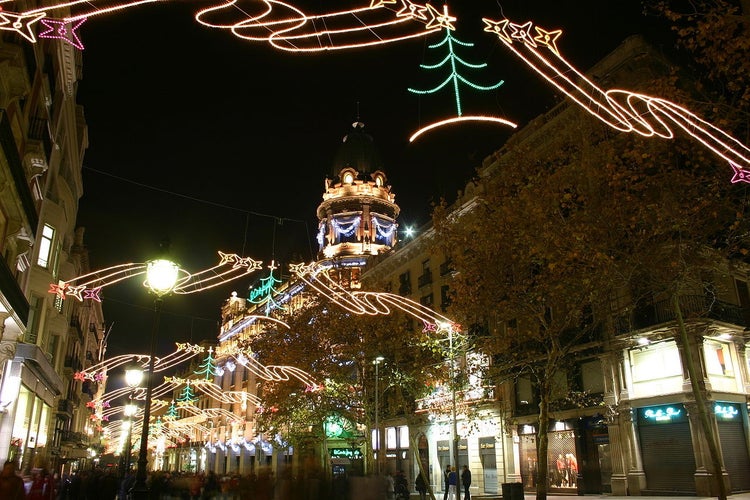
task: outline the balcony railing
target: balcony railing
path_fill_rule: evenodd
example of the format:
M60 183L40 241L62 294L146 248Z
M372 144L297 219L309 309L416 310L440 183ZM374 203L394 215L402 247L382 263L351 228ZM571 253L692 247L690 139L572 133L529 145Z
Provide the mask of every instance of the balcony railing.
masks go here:
M86 434L78 432L66 431L61 431L61 444L64 444L84 447L89 445L88 437Z
M741 307L736 305L711 299L701 295L684 295L679 298L681 312L684 319L706 318L733 324L744 327L748 325ZM676 320L676 316L671 299L640 304L635 309L615 318L615 328L616 334L624 334L634 330L644 329L659 324L666 323Z

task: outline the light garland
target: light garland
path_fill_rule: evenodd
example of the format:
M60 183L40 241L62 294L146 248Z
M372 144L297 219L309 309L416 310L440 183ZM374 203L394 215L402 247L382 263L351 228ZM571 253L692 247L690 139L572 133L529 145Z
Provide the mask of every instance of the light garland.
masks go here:
M249 12L235 0L229 0L197 11L194 17L197 22L206 27L227 30L240 39L267 43L276 48L285 51L312 52L347 49L379 45L420 37L445 27L451 27L456 18L440 12L428 4L424 5L407 0L392 0L372 0L368 6L314 15L307 14L292 4L276 0L263 0L253 3L253 11ZM62 11L67 14L74 7L77 13L49 22L78 27L85 19L164 0L132 0L99 7L96 0L70 0L19 13L3 12L0 16L0 30L14 30L33 44L37 41L31 26L47 16L47 12ZM56 37L82 50L83 46L73 32L66 30L72 36L62 36L59 30ZM233 17L232 21L221 20Z
M390 242L397 227L397 225L395 222L390 221L384 224L381 224L377 216L373 215L372 218L372 224L376 229L376 236Z
M422 90L408 87L409 92L420 95L433 94L438 92L449 85L453 86L457 117L437 121L419 129L408 139L411 143L426 132L445 125L473 121L482 121L507 125L515 128L516 124L505 119L497 117L481 116L464 116L461 103L460 84L464 84L470 88L480 91L490 91L498 88L505 82L501 80L496 84L484 86L475 83L467 79L459 73L458 68L481 69L487 67L486 63L475 64L465 61L455 53L454 46L473 47L474 43L464 42L454 37L451 33L452 28L445 27L445 37L439 42L428 46L428 49L436 49L446 46L447 54L440 62L433 64L421 64L420 68L428 70L440 69L449 64L450 71L446 78L440 83L432 88ZM447 5L444 5L444 14L448 16Z
M343 287L329 275L328 268L315 263L307 264L290 264L290 271L315 291L352 313L360 315L386 315L392 312L391 308L396 308L422 321L429 326L429 331L440 332L447 330L456 331L460 330L460 326L441 314L435 312L431 308L400 295L384 292L351 291Z
M229 0L224 3L200 10L195 16L196 21L207 27L228 30L237 37L245 40L265 42L280 50L298 52L314 52L357 48L385 44L423 36L451 23L455 18L446 17L429 5L421 5L409 0L398 0L402 8L394 9L397 0L372 0L369 6L311 16L291 4L276 0L262 0L262 6L250 13L238 6L238 0ZM235 20L225 21L231 14L235 14Z
M181 268L179 270L180 276L172 292L176 294L186 295L196 293L222 285L243 277L261 268L261 262L234 254L229 254L218 251L220 262L211 268L192 274ZM87 299L101 302L100 292L103 288L133 277L145 276L147 269L147 263L129 263L114 266L82 275L72 279L50 284L49 293L55 294L62 299L72 297L82 302Z
M732 182L750 182L750 149L733 137L683 107L664 99L619 89L602 90L562 57L556 44L563 30L547 30L533 25L531 21L519 25L506 19L498 21L483 18L485 25L484 31L496 34L500 41L517 56L552 85L565 94L586 111L614 129L623 132L632 132L647 137L674 138L674 133L669 126L670 122L727 162L733 170Z
M353 215L351 216L340 216L331 218L331 224L335 231L337 238L343 237L349 237L353 235L359 227L361 222L361 215Z

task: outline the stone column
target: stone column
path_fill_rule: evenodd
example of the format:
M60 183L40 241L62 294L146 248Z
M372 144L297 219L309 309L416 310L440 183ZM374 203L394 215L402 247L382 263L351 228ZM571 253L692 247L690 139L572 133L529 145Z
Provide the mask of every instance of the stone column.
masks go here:
M643 469L641 454L635 421L634 409L630 408L621 412L623 416L622 423L623 431L626 435L627 450L626 455L628 459L628 490L630 495L642 495L642 491L646 488L646 480L645 473Z
M0 312L0 377L2 377L2 370L7 360L12 360L15 355L17 340L16 336L6 335L5 330L5 323L10 315L6 312ZM1 400L0 404L5 404Z
M718 494L717 488L714 482L714 473L712 463L712 459L706 435L701 424L698 412L698 406L696 402L686 402L684 405L687 411L690 424L691 435L696 466L695 478L696 488L696 494L699 496L714 496ZM713 431L713 434L718 437L718 426L713 411L714 402L706 401L706 408ZM729 478L726 470L722 469L721 474L725 485L726 491L730 491L729 484ZM721 454L720 442L717 438L717 445Z
M607 424L612 467L611 484L612 495L621 496L626 496L628 492L627 479L627 470L626 466L627 460L621 429L620 417L621 379L620 373L622 364L622 351L610 352L601 357L602 370L604 386L604 403L606 408L605 417Z

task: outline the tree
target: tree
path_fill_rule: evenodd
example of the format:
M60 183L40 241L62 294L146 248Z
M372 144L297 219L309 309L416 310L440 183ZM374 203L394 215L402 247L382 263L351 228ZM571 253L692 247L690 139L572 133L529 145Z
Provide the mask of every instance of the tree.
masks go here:
M267 382L262 386L263 411L259 417L259 426L285 433L289 442L299 444L311 439L322 440L323 425L333 414L353 424L363 423L372 429L374 418L374 360L378 355L385 358L379 370L380 415L384 418L394 415L407 415L413 413L415 399L424 395L427 388L425 381L434 377L436 361L432 351L421 346L422 333L412 330L408 321L402 315L360 316L350 313L324 299L309 296L303 308L282 314L290 328L269 329L251 340L249 346L263 364L295 366L311 374L319 384L306 390L295 380L284 382ZM352 441L370 441L360 434L351 436Z
M560 119L563 124L543 147L532 151L518 148L503 156L494 175L481 181L472 209L458 216L442 205L433 214L442 249L450 255L455 269L451 311L462 324L488 324L491 335L481 340L480 349L494 354L493 373L498 380L529 376L535 383L539 397L537 448L538 469L537 498L546 498L548 462L547 427L551 410L562 403L555 398L555 379L577 360L596 353L603 341L613 336L610 312L613 297L624 296L638 302L637 290L667 294L679 303L679 296L725 257L742 255L746 229L744 188L729 184L724 166L686 140L662 141L616 133L590 120L580 110L568 109ZM690 378L699 385L698 374Z

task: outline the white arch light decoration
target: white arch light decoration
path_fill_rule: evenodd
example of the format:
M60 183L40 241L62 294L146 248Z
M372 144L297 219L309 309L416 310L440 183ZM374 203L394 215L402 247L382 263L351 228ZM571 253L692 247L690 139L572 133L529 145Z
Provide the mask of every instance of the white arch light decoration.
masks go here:
M646 137L675 138L670 124L676 126L718 156L728 162L733 171L732 183L743 182L750 183L750 149L739 141L722 130L702 119L687 109L668 100L620 89L603 90L586 77L561 55L556 43L563 30L549 31L533 24L529 21L523 24L514 23L507 19L496 21L483 17L484 31L495 34L504 45L548 82L565 94L586 111L614 129L623 132L632 132Z
M264 42L279 50L299 52L313 52L350 49L391 43L418 37L436 31L449 24L453 19L447 17L429 4L422 4L407 0L371 0L370 5L319 14L309 14L290 3L277 0L218 0L218 4L196 11L194 18L200 24L206 27L226 30L242 40ZM127 0L105 4L98 0L69 0L21 12L0 11L0 30L14 31L33 44L40 38L58 38L82 50L84 47L78 35L79 28L88 19L151 3L160 3L172 0ZM47 30L35 33L38 22ZM56 14L62 11L60 18L51 18L49 13ZM9 0L0 0L0 6Z

